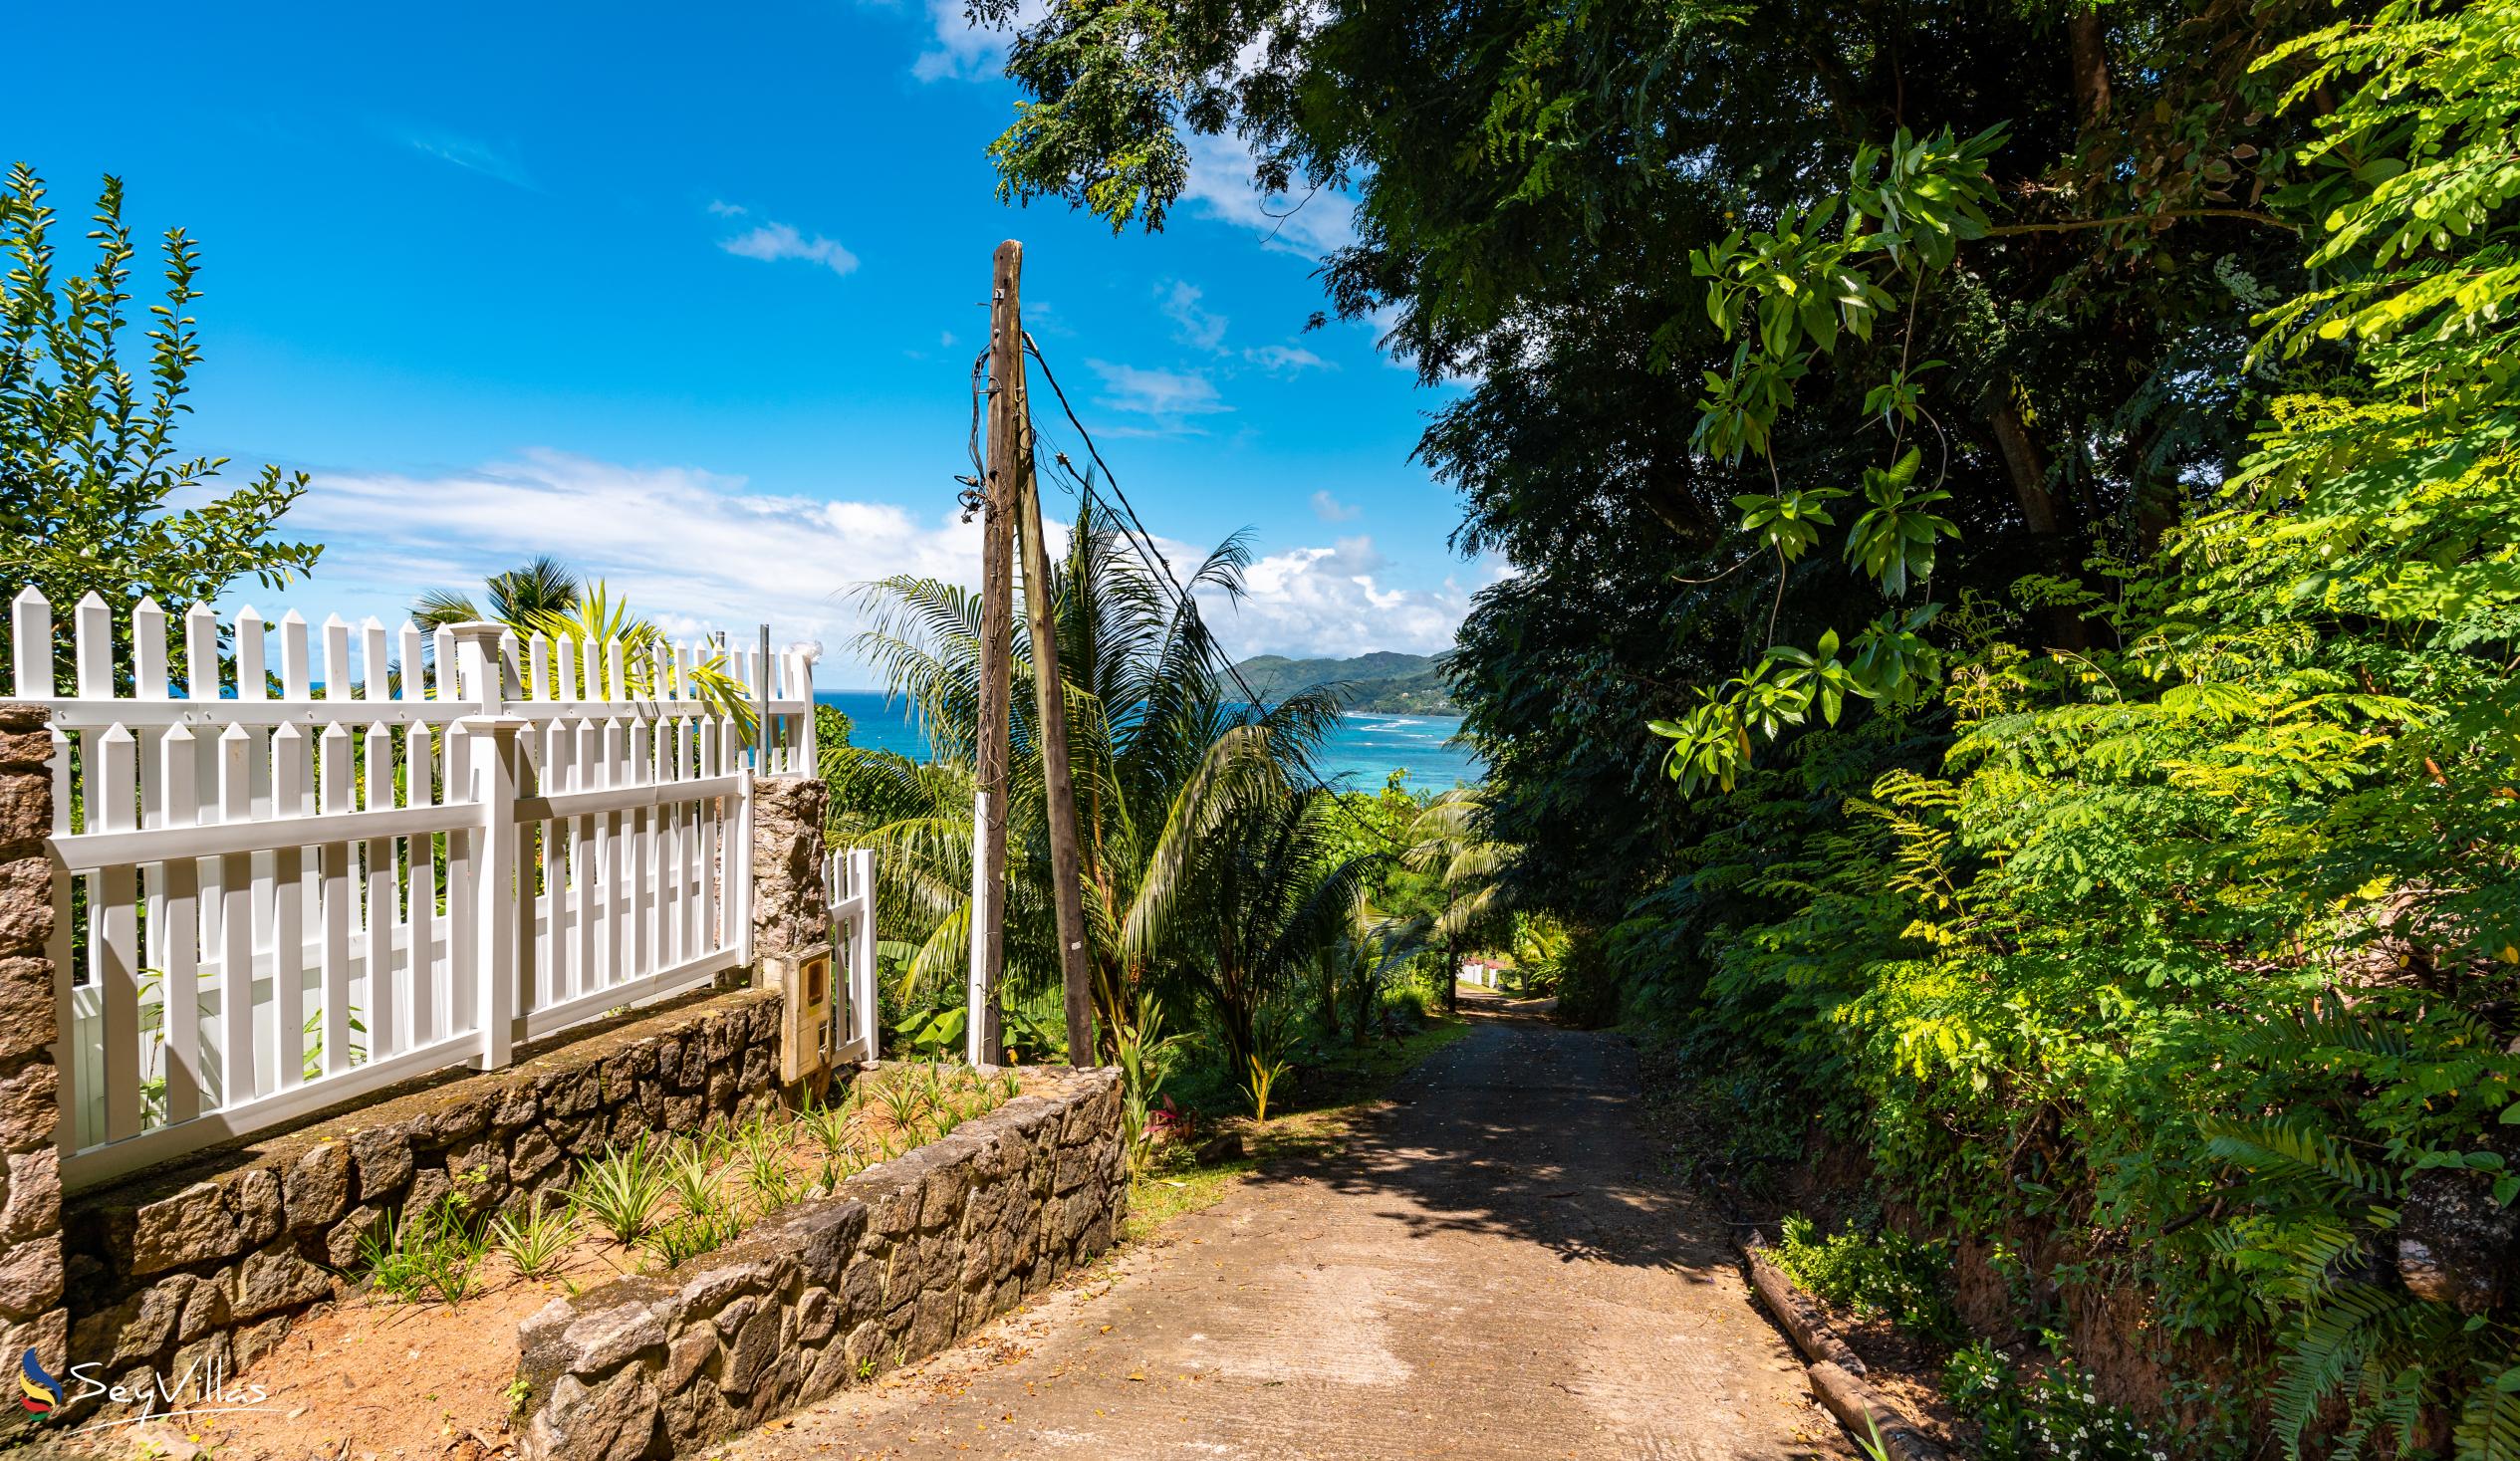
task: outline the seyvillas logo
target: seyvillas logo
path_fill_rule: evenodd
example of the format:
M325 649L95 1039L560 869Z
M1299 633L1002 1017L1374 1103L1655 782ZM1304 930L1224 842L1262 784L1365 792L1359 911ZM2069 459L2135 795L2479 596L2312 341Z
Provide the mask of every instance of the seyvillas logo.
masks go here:
M81 1387L74 1397L44 1366L36 1351L30 1347L21 1354L20 1403L24 1410L49 1419L62 1420L65 1409L101 1397L118 1407L137 1407L137 1413L93 1421L79 1428L81 1432L141 1423L154 1417L224 1413L261 1407L269 1397L266 1387L236 1383L221 1359L200 1360L173 1377L136 1370L137 1381L110 1385L103 1377L104 1363L94 1362L70 1366L67 1377Z
M38 1415L49 1415L63 1402L63 1387L42 1365L35 1349L31 1347L24 1351L21 1362L21 1403L24 1409Z

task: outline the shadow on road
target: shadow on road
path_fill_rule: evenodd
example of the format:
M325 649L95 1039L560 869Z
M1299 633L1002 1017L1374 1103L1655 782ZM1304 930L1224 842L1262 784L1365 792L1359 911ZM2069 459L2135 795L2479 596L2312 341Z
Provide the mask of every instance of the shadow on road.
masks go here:
M1464 1011L1476 1021L1470 1035L1434 1055L1395 1089L1390 1109L1363 1125L1342 1151L1290 1155L1268 1165L1249 1180L1262 1185L1307 1182L1377 1201L1378 1210L1417 1236L1448 1231L1499 1235L1540 1243L1569 1263L1582 1260L1692 1273L1732 1265L1727 1229L1713 1211L1656 1175L1638 1122L1642 1112L1633 1049L1622 1037L1553 1027L1500 999L1464 997Z

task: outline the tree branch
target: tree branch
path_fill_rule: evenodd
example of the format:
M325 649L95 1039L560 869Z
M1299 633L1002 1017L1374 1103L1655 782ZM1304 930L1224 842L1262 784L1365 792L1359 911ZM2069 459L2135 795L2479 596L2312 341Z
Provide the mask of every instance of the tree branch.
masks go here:
M2148 214L2127 214L2103 218L2003 225L1987 229L1987 237L2074 231L2134 222L2198 218L2237 218L2294 233L2299 233L2298 227L2259 211L2245 208L2204 208Z

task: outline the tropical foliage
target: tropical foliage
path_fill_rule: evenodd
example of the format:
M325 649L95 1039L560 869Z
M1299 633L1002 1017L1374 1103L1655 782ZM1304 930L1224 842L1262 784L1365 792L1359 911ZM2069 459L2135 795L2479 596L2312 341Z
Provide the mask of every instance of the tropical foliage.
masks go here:
M1143 994L1202 1009L1232 1071L1246 1071L1265 1043L1272 1004L1309 972L1331 942L1356 934L1362 890L1390 850L1355 848L1342 803L1311 783L1310 760L1339 711L1328 692L1300 692L1268 705L1245 704L1216 683L1217 652L1194 600L1151 573L1089 502L1052 583L1081 832L1095 1009L1107 1058L1130 1036ZM964 589L930 580L900 577L867 590L874 624L859 645L911 704L936 755L925 764L864 748L826 748L840 837L880 849L878 889L886 928L910 930L896 958L903 994L959 988L969 951L973 785L970 756L977 737L978 604ZM1059 983L1035 709L1028 696L1015 697L1006 962L1017 997ZM1189 593L1239 594L1246 551L1238 538L1213 551L1187 580ZM1029 648L1019 643L1015 682L1029 683Z
M166 292L135 321L130 271L138 249L123 216L123 182L106 176L86 236L97 252L90 273L64 276L54 236L59 220L38 173L19 162L0 188L0 582L11 596L31 584L54 606L58 632L67 636L74 618L64 610L92 592L102 597L126 635L130 608L146 596L171 612L216 600L238 579L278 588L312 570L321 549L276 538L279 520L306 490L308 477L267 465L247 484L220 492L216 481L227 459L181 453L175 437L202 355L191 306L199 297L200 248L181 228L167 230L160 244ZM143 381L124 360L136 326L147 345ZM54 662L65 675L73 664L66 637Z
M660 667L659 659L668 642L661 628L632 612L626 600L614 598L602 580L587 582L558 560L545 556L488 578L481 603L460 591L436 590L422 596L412 607L412 621L428 628L480 620L501 623L527 644L539 637L547 646L547 666L538 694L557 695L564 685L584 684L578 669L591 651L604 666L618 658L625 689L633 697L651 696L669 688L701 700L734 723L742 744L750 744L755 732L756 708L721 651L700 654L686 669ZM681 684L660 684L659 676L683 679Z
M2520 494L2514 480L2520 5L2480 2L1876 6L1815 0L1563 6L1064 0L1018 33L1009 67L1030 96L996 149L1005 188L1156 226L1187 185L1188 132L1239 134L1268 193L1347 188L1355 238L1325 261L1335 309L1381 322L1429 378L1467 379L1420 449L1466 496L1463 549L1504 554L1518 572L1479 598L1450 668L1494 777L1479 834L1500 844L1495 905L1562 917L1575 935L1558 964L1570 1010L1685 1024L1701 1059L1816 1109L1928 1228L2013 1262L2025 1319L2058 1327L2096 1295L2132 1287L2149 1296L2147 1355L2113 1357L2039 1412L2093 1419L2225 1375L2225 1406L2294 1453L2520 1456L2520 1175L2511 1171L2520 980Z

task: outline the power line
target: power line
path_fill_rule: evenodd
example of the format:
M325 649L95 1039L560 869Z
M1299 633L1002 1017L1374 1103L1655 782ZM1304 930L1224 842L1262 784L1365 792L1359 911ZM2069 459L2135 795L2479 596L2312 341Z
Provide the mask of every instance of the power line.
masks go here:
M1173 596L1177 609L1199 621L1199 614L1154 542L1153 537L1100 452L1091 433L1079 419L1033 337L1024 333L1024 349L1041 367L1065 415L1083 441L1087 452L1136 533L1123 527L1123 536ZM1298 757L1298 770L1352 825L1394 848L1401 845L1386 832L1364 823L1313 767L1308 754ZM1203 645L1243 692L1246 703L1265 711L1265 704L1238 668L1218 647L1212 635L1202 635ZM1094 489L1092 481L1082 476L1062 451L1053 458L1080 486L1090 499Z

